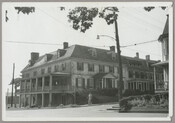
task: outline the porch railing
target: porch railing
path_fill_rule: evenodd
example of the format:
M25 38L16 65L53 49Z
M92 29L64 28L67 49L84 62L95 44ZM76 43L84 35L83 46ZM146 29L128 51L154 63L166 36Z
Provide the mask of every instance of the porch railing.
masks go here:
M64 91L72 91L74 88L70 86L52 86L52 90L55 91L55 90Z

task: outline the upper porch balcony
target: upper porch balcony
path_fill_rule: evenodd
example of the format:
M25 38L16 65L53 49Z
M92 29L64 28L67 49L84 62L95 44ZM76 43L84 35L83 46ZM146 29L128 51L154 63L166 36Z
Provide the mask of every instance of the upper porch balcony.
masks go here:
M59 74L57 71L56 73L40 77L30 79L30 85L29 83L30 87L29 86L30 90L26 89L28 88L25 86L23 86L27 88L25 88L21 89L20 93L25 93L30 92L28 93L43 92L64 92L62 91L67 92L73 92L74 88L71 85L71 79L69 74L65 73L64 74L59 72ZM27 80L26 81L21 84L28 85L26 84Z

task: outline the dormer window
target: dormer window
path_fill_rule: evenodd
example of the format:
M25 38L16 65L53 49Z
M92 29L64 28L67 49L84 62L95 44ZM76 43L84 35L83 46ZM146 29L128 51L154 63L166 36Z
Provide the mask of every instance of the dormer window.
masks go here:
M47 62L51 60L53 55L51 54L46 54L45 57L45 61Z
M95 48L92 48L88 50L93 57L96 57L97 56L97 52Z
M57 58L64 56L66 52L66 50L62 49L58 49L57 52Z

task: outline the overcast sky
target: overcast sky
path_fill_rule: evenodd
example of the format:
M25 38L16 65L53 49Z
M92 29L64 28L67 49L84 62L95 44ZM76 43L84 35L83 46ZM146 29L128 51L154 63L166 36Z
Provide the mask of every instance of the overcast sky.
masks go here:
M30 58L30 52L38 52L42 55L56 50L63 47L62 44L63 42L67 42L71 45L77 44L95 47L105 49L109 49L109 46L115 45L115 41L107 37L101 37L100 40L96 40L97 35L107 35L115 37L114 25L107 25L103 19L97 17L94 21L92 27L84 33L78 31L73 29L68 21L67 15L69 10L74 7L74 3L62 4L58 3L36 4L32 4L28 5L36 7L35 12L28 15L20 13L21 14L17 14L17 10L14 9L14 6L19 6L20 4L15 5L13 3L9 4L4 4L2 13L4 13L2 18L3 28L3 68L3 81L5 92L7 88L11 89L8 85L12 79L12 72L13 62L16 65L15 70L15 77L19 77L21 75L20 71L27 65ZM118 25L120 44L122 46L149 41L156 40L163 31L167 17L168 11L170 9L163 10L158 6L150 12L145 11L143 8L144 5L136 4L137 6L134 7L132 2L130 5L121 3L119 4L110 3L106 4L89 4L81 4L78 6L84 6L88 5L90 7L96 5L101 9L101 6L116 6L119 8L118 19ZM122 48L121 47L122 55L133 57L135 56L136 52L139 52L140 58L145 58L145 55L150 55L150 58L154 60L161 60L161 45L158 41L154 41L156 42ZM33 42L40 43L59 44L57 45L47 45L15 43L16 42ZM7 15L9 19L8 22L5 22L5 10L8 11ZM60 6L65 6L66 10L64 11L60 11ZM166 4L161 3L162 6Z

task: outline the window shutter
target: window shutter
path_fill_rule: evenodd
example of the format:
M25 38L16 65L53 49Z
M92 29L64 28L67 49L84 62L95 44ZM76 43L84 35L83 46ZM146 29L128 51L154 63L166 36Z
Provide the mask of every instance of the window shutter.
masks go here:
M89 79L87 79L87 88L89 88Z
M84 70L84 63L82 63L82 70Z
M82 78L82 87L85 88L85 80L86 79Z
M78 78L76 78L76 87L78 87Z

